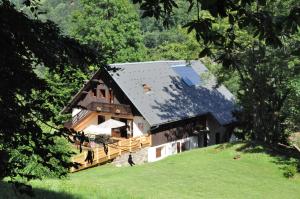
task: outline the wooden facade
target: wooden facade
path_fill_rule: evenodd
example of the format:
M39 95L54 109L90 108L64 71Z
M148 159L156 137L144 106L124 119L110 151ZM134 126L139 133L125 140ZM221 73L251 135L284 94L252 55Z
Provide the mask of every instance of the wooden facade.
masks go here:
M133 111L135 115L140 115L140 114L130 101L117 85L106 72L102 72L101 78L95 79L95 78L90 81L86 91L83 91L75 96L76 100L74 101L77 103L72 105L81 109L77 114L73 115L72 120L64 124L68 128L72 128L75 130L81 130L84 125L89 119L99 115L105 116L108 115L112 118L120 118L132 120L133 118Z
M157 146L165 143L170 142L189 137L189 136L193 136L197 135L200 131L206 128L206 116L199 116L201 117L196 117L178 121L166 124L159 127L151 130L152 136L152 146Z

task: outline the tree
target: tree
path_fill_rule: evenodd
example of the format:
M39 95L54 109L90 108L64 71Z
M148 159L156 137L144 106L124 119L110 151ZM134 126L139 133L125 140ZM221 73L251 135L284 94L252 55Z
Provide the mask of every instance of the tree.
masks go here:
M198 42L204 43L204 48L199 54L200 57L209 56L217 63L222 64L223 77L227 74L233 71L238 74L240 83L240 89L239 98L242 108L242 112L239 116L245 134L250 134L252 138L262 140L275 145L278 141L286 142L287 135L285 130L287 129L286 123L291 115L287 114L290 109L286 103L292 100L296 104L299 99L295 100L296 92L295 87L291 86L299 77L297 58L300 54L298 45L299 41L300 9L299 1L292 0L280 1L262 1L244 0L232 1L222 0L218 1L202 0L189 0L185 2L189 5L188 12L195 12L194 18L187 22L184 26L190 32L195 31L195 37ZM145 17L153 17L163 20L164 25L168 25L170 19L179 5L173 0L162 0L158 1L144 0L135 0L134 3L139 3ZM273 59L276 55L281 59Z
M148 48L150 60L189 60L197 59L198 55L198 51L201 49L199 44L195 40L194 35L187 35L185 29L177 28L173 28L169 31L159 33L155 32L151 35L157 38L146 38L145 37L146 42L149 39L149 44L150 42L154 45L150 48Z
M80 8L80 0L44 0L40 2L40 10L41 10L45 11L43 12L38 17L42 20L50 20L57 24L64 34L69 35L68 31L69 31L72 24L72 14L75 10L79 10Z
M239 51L235 56L242 57L239 62L240 89L238 96L243 110L237 116L242 123L243 130L246 136L250 136L253 140L258 140L272 144L282 143L286 143L292 126L291 126L286 123L287 119L291 117L291 113L286 110L291 110L288 103L296 90L293 84L294 81L300 78L299 69L300 71L300 60L295 56L291 56L291 51L296 47L294 43L289 43L289 47L278 49L273 49L262 44L256 43L256 44Z
M71 66L79 69L84 70L85 66L94 63L99 63L97 54L89 48L80 44L74 40L60 34L58 27L52 21L47 21L43 22L35 18L31 18L27 15L18 10L7 0L0 0L0 45L2 48L0 55L0 107L2 116L0 120L0 177L1 181L5 177L10 177L11 181L27 180L39 177L36 173L24 169L29 161L34 157L37 163L42 165L52 171L56 172L60 175L66 175L67 170L62 168L67 168L72 165L67 158L71 155L71 151L60 150L53 147L57 137L63 136L67 137L69 133L66 129L56 127L54 128L45 121L51 121L55 116L47 104L52 103L54 99L49 95L44 94L51 89L45 80L38 76L36 72L38 66L45 66L48 70L59 74L63 74L66 66ZM28 0L23 2L30 9L35 17L39 10L35 1ZM52 130L47 132L43 131L42 125L47 126L51 126Z
M76 38L80 41L91 46L97 50L105 54L109 63L118 62L139 61L145 58L145 48L143 44L143 39L140 28L139 16L134 6L127 0L113 0L109 1L103 0L81 0L82 9L76 10L73 14L73 24L69 31L70 35Z

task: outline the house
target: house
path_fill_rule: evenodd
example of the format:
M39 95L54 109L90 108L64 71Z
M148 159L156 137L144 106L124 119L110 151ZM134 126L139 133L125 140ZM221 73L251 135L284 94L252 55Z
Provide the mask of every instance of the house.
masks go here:
M125 127L113 129L107 133L114 137L122 139L127 139L142 136L150 135L151 145L148 149L148 161L150 162L158 160L170 155L194 148L199 147L203 147L228 141L230 136L235 119L232 114L235 108L234 97L226 87L222 86L216 87L215 78L211 75L206 67L199 61L191 61L187 63L186 61L153 61L145 62L113 64L109 65L116 70L113 71L104 69L97 71L89 81L85 84L64 109L63 112L72 112L72 121L67 124L67 126L77 131L81 131L87 128L91 125L98 125L110 119L118 120L126 124Z

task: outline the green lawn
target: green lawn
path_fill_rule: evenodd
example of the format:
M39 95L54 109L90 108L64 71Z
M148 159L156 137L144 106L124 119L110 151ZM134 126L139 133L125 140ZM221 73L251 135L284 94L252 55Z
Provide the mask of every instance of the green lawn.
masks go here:
M276 156L271 156L264 152L263 148L258 148L242 152L238 151L244 144L236 144L228 147L224 145L205 148L190 151L169 157L161 161L154 163L150 163L140 166L117 168L110 165L107 165L71 174L69 178L64 180L50 180L36 181L32 183L36 191L38 198L84 198L88 199L97 198L171 198L177 199L190 198L256 198L286 199L300 198L300 176L298 175L292 179L288 179L284 177L282 168L286 162ZM12 197L12 192L4 191L4 184L0 190L6 199ZM233 159L237 154L241 154L239 159Z

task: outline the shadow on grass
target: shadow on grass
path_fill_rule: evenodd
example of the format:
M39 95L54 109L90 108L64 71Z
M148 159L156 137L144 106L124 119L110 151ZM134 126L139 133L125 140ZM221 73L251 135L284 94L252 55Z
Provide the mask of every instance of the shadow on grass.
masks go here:
M25 194L22 194L16 190L12 184L6 182L0 181L0 198L13 199L42 199L40 198L47 199L79 199L79 197L74 196L67 193L57 192L52 191L43 189L35 188L33 188L33 190L34 196L29 196L24 193Z
M267 154L272 157L274 158L272 162L278 165L280 169L285 171L287 166L293 166L297 167L298 171L299 174L300 170L300 154L296 152L291 149L285 148L279 145L277 146L273 146L267 145L263 143L253 142L236 142L234 143L228 143L222 144L217 146L216 149L220 150L234 147L236 152L245 153L262 153Z
M226 143L220 144L215 147L215 149L220 150L228 149L240 144L245 143L243 142L235 142L231 143Z

